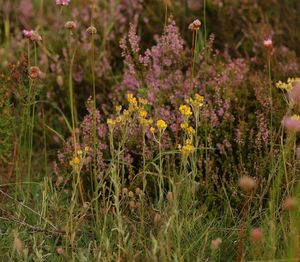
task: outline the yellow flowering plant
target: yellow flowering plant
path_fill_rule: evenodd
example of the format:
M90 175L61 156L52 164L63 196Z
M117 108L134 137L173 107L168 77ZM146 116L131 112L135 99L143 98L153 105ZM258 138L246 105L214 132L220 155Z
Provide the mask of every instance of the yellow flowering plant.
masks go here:
M296 78L288 78L287 82L278 81L276 84L276 87L279 89L286 91L290 91L295 83L300 82L300 78L298 77Z

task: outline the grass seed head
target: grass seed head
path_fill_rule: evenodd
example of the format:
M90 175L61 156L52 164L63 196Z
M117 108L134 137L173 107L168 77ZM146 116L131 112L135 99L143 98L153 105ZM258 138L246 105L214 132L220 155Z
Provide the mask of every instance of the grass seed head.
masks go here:
M292 211L296 209L298 205L297 200L297 199L293 197L289 197L284 201L283 205L283 209L288 211Z
M212 251L213 249L214 251L219 249L221 244L222 244L222 240L221 238L217 238L211 241L211 247L210 245Z
M255 228L251 230L250 236L253 243L256 243L261 241L263 237L263 231L259 228Z
M238 183L240 188L241 188L244 193L248 193L252 192L255 188L256 186L256 182L252 177L245 175L240 178Z

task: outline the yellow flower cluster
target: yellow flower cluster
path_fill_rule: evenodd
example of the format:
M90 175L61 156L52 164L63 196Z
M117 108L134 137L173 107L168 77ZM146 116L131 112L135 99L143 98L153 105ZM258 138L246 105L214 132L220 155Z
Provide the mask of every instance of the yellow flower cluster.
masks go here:
M179 111L180 111L182 115L187 116L191 116L192 114L192 112L190 106L186 105L182 105L179 107Z
M79 155L74 155L74 157L70 160L69 164L72 166L78 166L81 162L81 156Z
M188 122L183 122L185 123L181 123L181 126L180 124L181 129L185 130L189 135L191 135L195 134L195 129L193 127L189 126Z
M187 139L185 145L181 147L180 146L181 154L186 157L187 156L191 154L195 151L195 147L193 146L192 141L191 139Z
M288 78L287 82L285 83L281 81L277 82L276 85L277 88L287 91L290 91L295 83L300 82L300 78Z
M194 99L192 98L187 99L187 103L191 105L193 108L202 107L204 104L204 97L202 95L196 94L195 93Z
M109 118L108 117L107 122L108 126L111 128L115 126L116 124L116 120Z
M187 133L190 135L194 135L195 133L195 129L194 128L190 126L190 127L187 128Z
M181 154L185 157L191 154L195 151L195 147L193 144L193 138L195 138L196 132L194 128L190 125L190 116L194 114L195 121L199 121L200 107L204 106L204 97L198 94L195 94L193 98L188 98L186 101L187 105L181 105L179 109L180 113L184 116L184 122L180 124L181 129L185 131L185 134L187 134L188 139L185 140L185 144L183 146L179 145L179 147Z
M150 118L146 118L148 117L148 113L145 108L145 107L148 103L149 102L145 99L141 98L137 99L133 94L129 93L127 95L127 100L129 104L129 105L128 109L124 109L122 112L122 106L118 105L115 108L117 115L115 119L111 119L111 118L107 119L107 124L111 131L112 131L114 127L118 124L122 124L123 125L127 123L131 119L135 117L137 117L138 120L142 127L147 127L151 125L152 123L152 119Z
M127 99L129 103L130 106L137 107L137 99L132 95L134 94L128 93L127 95Z
M184 117L184 121L180 126L190 137L195 134L195 130L193 127L189 126L189 118L193 113L194 111L195 116L198 115L200 106L202 106L204 101L204 97L198 94L197 93L194 97L194 99L192 98L187 99L186 102L190 105L181 105L179 109L179 110Z
M82 161L83 157L84 159L86 155L90 150L90 147L89 146L85 146L84 149L84 151L80 150L77 151L76 154L75 153L73 157L69 162L69 164L74 167L79 165Z
M300 121L300 116L295 114L295 116L294 114L291 118L294 120Z
M121 112L122 108L122 106L121 105L117 105L115 108L116 112L119 113Z
M151 118L146 118L148 117L148 113L145 109L145 106L148 105L148 101L146 99L140 98L139 98L138 102L139 102L136 107L137 112L138 116L139 124L140 122L141 126L145 128L146 127L150 126L152 123L153 122Z
M167 127L167 125L165 121L161 119L157 120L156 124L157 128L161 131L165 130Z

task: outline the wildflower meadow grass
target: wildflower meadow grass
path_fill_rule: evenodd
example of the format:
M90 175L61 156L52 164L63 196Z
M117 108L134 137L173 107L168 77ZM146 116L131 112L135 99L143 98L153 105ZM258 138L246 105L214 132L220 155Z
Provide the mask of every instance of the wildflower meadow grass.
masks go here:
M300 30L299 23L300 1L295 0L79 0L0 0L0 247L0 261L261 261L300 261L300 144L299 140L300 124Z

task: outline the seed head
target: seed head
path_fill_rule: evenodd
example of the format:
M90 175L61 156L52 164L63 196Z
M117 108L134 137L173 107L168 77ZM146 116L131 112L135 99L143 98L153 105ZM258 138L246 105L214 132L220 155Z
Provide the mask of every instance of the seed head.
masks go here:
M63 176L58 176L56 182L55 186L56 185L58 187L62 184L64 180Z
M133 209L136 207L136 204L134 200L131 200L129 203L130 208Z
M161 215L158 213L156 213L154 217L154 223L157 224L161 221Z
M82 208L86 210L89 209L90 203L88 202L84 202L82 207L84 207Z
M283 205L283 209L288 210L286 211L291 211L296 209L298 204L297 201L297 199L293 197L289 197L284 201Z
M170 202L172 202L174 198L173 195L173 193L172 192L168 192L166 196L167 200Z
M97 33L97 29L93 26L91 26L87 28L86 32L91 35L95 35Z
M135 190L135 193L139 196L143 195L142 194L142 191L138 186Z
M261 241L263 237L263 231L259 228L256 228L252 229L252 230L250 234L252 242L256 243Z
M64 249L61 247L57 247L56 252L58 253L56 254L62 255L64 253Z
M58 75L56 79L56 81L60 88L61 87L62 87L64 83L64 80L62 76L60 75Z
M190 24L188 28L190 29L188 30L194 31L198 31L200 29L201 25L201 21L198 19L195 20Z
M128 191L128 189L127 188L123 188L122 191L122 195L127 195Z
M23 251L23 245L20 239L16 236L15 237L13 246L15 251L16 250L19 251L17 252L21 254Z
M41 72L39 68L40 67L35 66L31 66L33 67L30 67L29 72L29 77L32 79L37 79L41 77Z
M73 21L69 21L65 23L65 28L71 31L72 30L76 28L77 26L75 22Z
M134 197L134 193L131 191L129 191L128 195L131 199L132 198Z
M246 193L250 193L256 186L256 182L252 177L245 175L240 178L238 184L239 182L239 187Z
M139 202L136 202L136 208L139 208L137 209L141 208L142 204L141 206L141 202L137 201Z
M222 244L222 240L221 238L217 238L211 241L211 247L210 245L211 249L212 250L217 250L219 249L221 244Z

